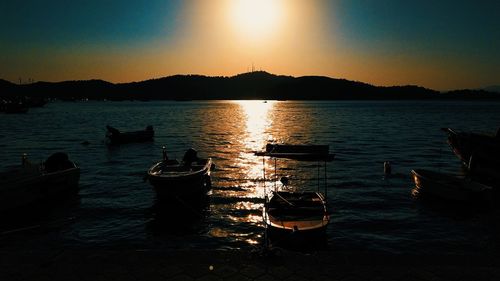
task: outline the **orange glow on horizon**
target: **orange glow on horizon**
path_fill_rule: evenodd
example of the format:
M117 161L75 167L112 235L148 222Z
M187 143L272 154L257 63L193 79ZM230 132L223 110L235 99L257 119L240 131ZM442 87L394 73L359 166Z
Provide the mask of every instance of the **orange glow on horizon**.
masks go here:
M433 49L416 52L402 48L370 48L370 44L354 46L350 40L352 36L338 18L342 15L337 1L310 0L214 0L210 1L184 1L175 15L175 25L167 25L173 21L163 20L165 30L171 31L164 36L126 42L100 41L91 42L78 41L57 45L49 43L38 45L27 44L21 48L16 48L2 59L2 78L16 83L21 78L31 77L36 81L54 81L100 79L116 83L139 81L179 74L197 74L211 76L231 76L246 72L254 65L256 70L263 70L274 74L295 76L318 75L359 81L382 86L414 84L439 90L463 88L477 88L497 84L499 66L485 62L478 65L476 57L466 57L457 52L445 55Z

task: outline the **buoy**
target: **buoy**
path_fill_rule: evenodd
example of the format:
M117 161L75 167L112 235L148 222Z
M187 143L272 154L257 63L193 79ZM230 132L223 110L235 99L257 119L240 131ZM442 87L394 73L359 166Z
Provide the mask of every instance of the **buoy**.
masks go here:
M23 153L22 156L22 166L23 166L27 165L28 159L27 153Z
M392 171L391 165L389 161L385 161L384 164L384 174L386 175L390 175Z

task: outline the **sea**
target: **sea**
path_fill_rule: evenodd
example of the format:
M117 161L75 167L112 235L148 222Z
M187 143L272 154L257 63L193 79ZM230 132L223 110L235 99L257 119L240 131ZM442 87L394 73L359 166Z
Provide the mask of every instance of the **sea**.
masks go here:
M280 177L287 176L294 190L319 190L326 193L331 220L327 230L327 240L322 251L376 251L400 254L496 254L500 249L500 207L464 203L451 203L438 198L426 199L415 195L413 181L410 175L412 169L422 168L459 175L464 173L460 162L447 143L447 134L440 129L447 127L462 131L471 131L495 134L500 124L500 102L480 101L249 101L123 101L51 102L41 108L33 108L26 114L0 114L0 166L2 170L20 164L24 152L32 163L41 163L54 152L65 152L81 168L80 189L78 195L33 211L4 211L0 218L0 250L101 249L169 250L174 249L231 249L256 250L265 246L262 210L265 194L276 188L281 188ZM148 168L161 159L164 146L170 158L181 159L188 148L195 148L199 157L211 157L215 164L212 174L212 190L202 208L181 208L160 213L154 191L145 178ZM264 159L254 154L269 142L300 144L327 144L335 155L335 161L325 163ZM155 131L154 141L109 147L105 142L106 124L123 131L136 131L152 125ZM388 160L392 165L392 175L384 176L384 164Z

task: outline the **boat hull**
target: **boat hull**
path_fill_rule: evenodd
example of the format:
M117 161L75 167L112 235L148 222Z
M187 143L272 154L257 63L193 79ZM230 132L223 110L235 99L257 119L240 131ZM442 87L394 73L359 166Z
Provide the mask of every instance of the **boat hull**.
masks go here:
M159 174L155 174L154 169L162 163L160 162L154 165L148 172L149 181L156 193L157 199L162 202L175 201L192 201L196 202L203 201L211 187L210 169L212 164L210 157L200 170L181 174L175 174L175 173L167 175Z
M500 167L500 137L496 137L487 135L462 132L456 132L448 128L448 143L457 157L461 160L466 167L472 166L470 162L473 158L477 164L483 166L495 166Z
M19 208L37 204L55 201L65 196L77 193L79 189L80 169L77 167L50 173L30 174L15 180L4 183L6 185L0 189L0 210L7 210Z
M304 192L300 193L290 192L275 192L273 198L264 206L263 213L264 221L266 228L267 237L272 244L291 246L314 246L326 244L326 229L329 223L329 216L326 209L326 203L322 194L314 192Z
M425 195L429 195L451 201L459 202L472 201L476 202L489 201L491 200L492 194L491 187L467 180L454 177L449 175L426 170L420 169L418 170L412 170L411 174L414 180L418 193Z
M292 231L267 225L267 238L269 242L273 245L279 246L294 247L302 247L300 248L309 247L324 246L327 242L327 235L326 233L327 225L323 226L323 227L305 231Z
M207 180L208 174L201 174L188 177L179 178L175 179L164 179L152 177L150 178L150 182L154 189L156 193L158 199L163 201L181 199L188 199L193 200L202 199L206 194L209 190L207 184Z
M132 143L137 143L144 142L153 141L154 135L154 131L152 128L144 130L132 132L120 132L113 128L108 126L108 131L106 134L106 143L109 145L116 145Z
M500 186L500 135L492 136L488 135L464 132L456 132L451 129L445 129L448 134L448 142L454 153L461 161L470 174L475 180L492 185L496 187Z

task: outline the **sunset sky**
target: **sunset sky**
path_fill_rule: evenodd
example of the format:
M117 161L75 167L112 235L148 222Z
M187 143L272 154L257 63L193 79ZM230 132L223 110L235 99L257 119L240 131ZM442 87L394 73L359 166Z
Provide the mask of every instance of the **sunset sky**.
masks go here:
M438 1L363 0L335 1L309 0L195 0L188 1L132 0L19 1L3 0L0 4L0 78L18 83L20 76L24 80L49 81L101 79L113 82L128 82L179 74L200 74L214 76L230 76L247 71L252 66L272 73L297 76L320 75L366 82L377 85L415 84L440 90L463 88L477 88L500 84L500 1L493 0L469 1L442 0Z

